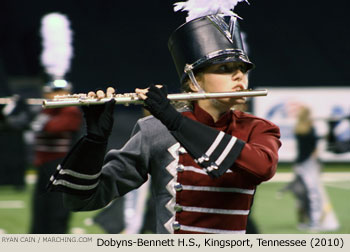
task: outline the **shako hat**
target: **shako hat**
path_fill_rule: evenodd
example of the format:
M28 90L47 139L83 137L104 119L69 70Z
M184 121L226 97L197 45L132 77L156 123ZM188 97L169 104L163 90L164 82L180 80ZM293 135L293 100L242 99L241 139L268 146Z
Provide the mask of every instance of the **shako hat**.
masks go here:
M175 66L181 82L183 82L186 76L190 76L195 71L209 65L228 62L244 62L247 70L253 69L254 65L249 59L244 49L238 22L238 16L231 11L237 3L245 0L220 0L216 1L194 0L190 0L186 2L175 3L175 12L181 9L188 12L187 22L176 29L171 35L168 42L168 47L172 56ZM213 7L213 1L215 6Z

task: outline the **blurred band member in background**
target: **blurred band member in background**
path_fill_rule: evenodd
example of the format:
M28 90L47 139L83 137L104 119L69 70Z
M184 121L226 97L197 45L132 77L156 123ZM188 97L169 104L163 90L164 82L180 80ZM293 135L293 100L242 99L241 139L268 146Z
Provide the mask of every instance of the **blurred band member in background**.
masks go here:
M68 228L70 213L68 209L63 206L62 194L53 192L47 192L47 182L52 173L56 170L58 164L62 162L63 158L68 152L72 144L77 137L81 129L82 119L81 111L76 107L67 107L63 108L46 109L41 112L32 123L32 128L35 133L35 145L34 143L35 153L34 164L37 169L37 180L33 196L33 203L30 233L43 234L59 234L68 232ZM59 80L62 82L49 82L43 89L43 94L46 99L51 99L56 95L63 95L71 93L71 87L69 83L61 83L65 80Z
M318 159L317 148L318 137L315 130L312 119L310 109L302 105L299 110L297 120L294 131L297 143L297 155L296 162L293 168L295 173L295 179L279 192L291 191L294 195L296 199L297 208L298 228L302 230L317 231L329 231L336 230L339 226L337 218L336 218L330 202L321 180L321 164Z
M11 185L15 187L15 189L22 190L25 188L25 173L28 163L28 159L25 139L24 136L24 132L29 129L30 123L34 116L34 113L30 110L23 97L16 95L13 96L13 93L7 82L7 78L0 57L0 98L11 97L11 102L4 104L0 104L0 158L1 162L0 169L0 185Z

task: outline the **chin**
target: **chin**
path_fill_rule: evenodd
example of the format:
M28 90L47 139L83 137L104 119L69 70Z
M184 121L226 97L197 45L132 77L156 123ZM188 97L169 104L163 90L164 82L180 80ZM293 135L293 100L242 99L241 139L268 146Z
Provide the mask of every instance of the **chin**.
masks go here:
M240 99L234 98L225 98L223 99L217 99L213 100L215 104L216 104L222 107L223 106L229 109L234 106L237 105L241 105L246 103L245 99L243 98L238 98Z
M241 105L246 103L246 99L244 98L232 98L228 100L224 103L231 104L232 106L235 105Z
M246 102L245 98L240 98L235 100L235 104L238 104L236 105L241 104L245 104Z

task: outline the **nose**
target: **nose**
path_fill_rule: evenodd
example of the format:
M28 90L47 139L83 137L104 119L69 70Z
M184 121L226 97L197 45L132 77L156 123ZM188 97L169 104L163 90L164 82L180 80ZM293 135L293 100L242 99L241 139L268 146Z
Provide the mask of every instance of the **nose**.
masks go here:
M246 84L244 80L245 80L244 75L241 71L239 71L235 72L232 76L232 80L235 84L233 88L236 92L237 91L243 90L247 88L247 82Z

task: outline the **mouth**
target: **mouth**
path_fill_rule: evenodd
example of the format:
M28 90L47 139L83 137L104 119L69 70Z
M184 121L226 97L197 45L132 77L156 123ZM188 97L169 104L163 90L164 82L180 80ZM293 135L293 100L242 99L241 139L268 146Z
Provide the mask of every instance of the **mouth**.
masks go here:
M233 86L233 91L236 92L243 91L247 89L245 85L241 84L236 85L234 88Z
M238 92L246 90L244 89L246 88L242 85L238 85L240 86L235 86L233 89L234 92ZM243 100L245 102L246 101L246 97L242 97L244 96L240 97L235 97L235 100L238 101L240 102L238 103L242 103Z

